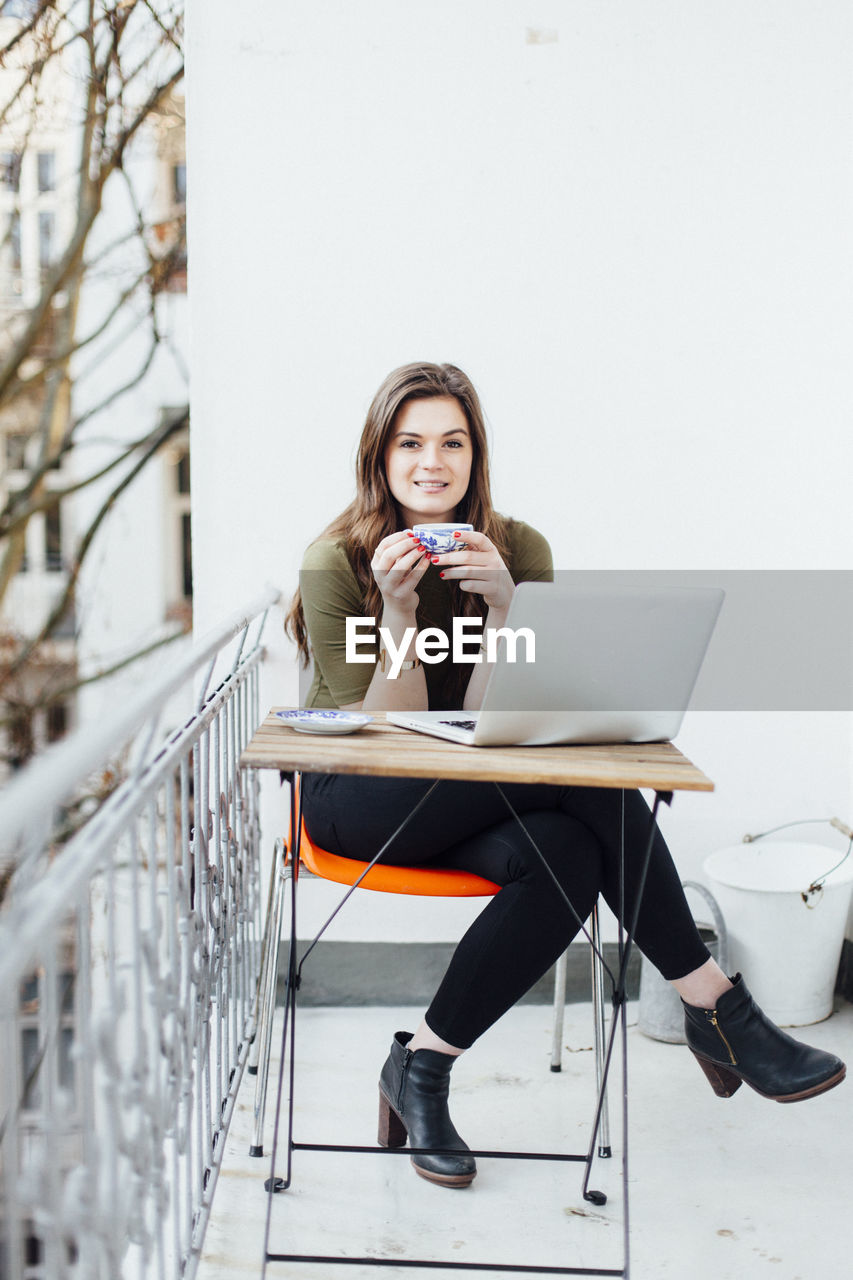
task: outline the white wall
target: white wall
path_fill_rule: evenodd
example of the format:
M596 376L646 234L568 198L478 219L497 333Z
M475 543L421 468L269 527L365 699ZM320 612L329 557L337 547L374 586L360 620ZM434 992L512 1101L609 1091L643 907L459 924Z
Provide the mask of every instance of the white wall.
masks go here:
M238 19L224 0L189 0L188 76L192 341L193 514L197 625L202 630L269 580L291 591L304 544L349 500L355 446L369 399L388 369L411 359L454 360L480 388L493 435L496 505L541 527L561 568L838 568L850 565L850 382L853 182L851 178L853 11L845 0L726 0L713 6L661 0L626 6L594 0L476 0L436 3L246 0ZM665 824L685 876L715 844L794 818L853 813L850 716L743 715L690 716L679 744L718 781L717 797L679 797ZM284 703L296 698L292 659L280 640L265 697ZM410 936L438 937L444 928L425 911ZM347 927L384 933L396 910Z

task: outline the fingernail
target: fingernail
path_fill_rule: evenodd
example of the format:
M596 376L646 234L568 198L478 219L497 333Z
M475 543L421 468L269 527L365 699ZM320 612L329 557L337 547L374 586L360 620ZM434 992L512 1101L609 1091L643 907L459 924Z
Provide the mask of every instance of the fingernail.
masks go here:
M443 579L445 577L445 573L443 572L441 572L439 576Z
M432 556L431 559L433 563L438 563L439 561L439 557L437 556Z
M412 531L407 530L406 532L409 537L414 539L415 537L414 533L410 532Z
M462 536L460 531L454 531L454 535L453 533L454 538L459 538Z

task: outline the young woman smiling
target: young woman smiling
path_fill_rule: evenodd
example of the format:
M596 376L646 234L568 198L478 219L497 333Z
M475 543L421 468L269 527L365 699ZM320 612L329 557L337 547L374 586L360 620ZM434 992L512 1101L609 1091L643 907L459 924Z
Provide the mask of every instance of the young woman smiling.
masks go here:
M485 426L479 399L469 379L454 365L417 364L397 368L385 380L370 406L357 454L355 499L307 550L287 625L304 659L314 656L314 674L306 706L366 710L478 708L489 676L487 664L418 663L412 639L396 679L380 651L373 666L345 662L345 618L374 617L400 647L408 631L437 626L449 634L454 616L478 616L490 627L502 627L516 582L553 579L550 547L533 527L496 513L491 503ZM423 806L419 820L384 857L393 865L429 864L470 870L502 886L463 937L415 1035L397 1031L380 1077L380 1142L451 1149L451 1155L418 1155L411 1160L420 1176L450 1187L468 1186L476 1174L475 1162L449 1118L449 1078L453 1061L545 973L576 933L575 919L554 891L551 879L490 784L444 781ZM657 831L636 929L636 943L683 997L687 1041L718 1094L728 1096L743 1080L764 1096L787 1102L811 1097L841 1083L846 1069L837 1057L801 1044L775 1027L755 1005L738 974L731 980L718 968L698 934L669 851ZM581 919L586 918L599 894L616 907L622 823L628 848L643 839L649 812L640 794L616 791L531 785L507 786L506 791ZM431 784L419 780L310 774L303 781L304 818L312 841L339 855L368 861L417 804ZM413 536L413 524L470 523L463 549L431 557ZM637 889L631 864L626 868L625 915L630 919Z

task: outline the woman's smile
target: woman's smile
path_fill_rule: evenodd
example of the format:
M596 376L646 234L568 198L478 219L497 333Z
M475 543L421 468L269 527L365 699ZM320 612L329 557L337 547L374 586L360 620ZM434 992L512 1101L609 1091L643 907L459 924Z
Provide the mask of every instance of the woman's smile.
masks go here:
M466 416L455 396L439 396L408 401L398 413L394 432L385 449L384 459L388 485L407 526L419 522L443 523L454 520L457 507L467 493L473 458L473 448Z

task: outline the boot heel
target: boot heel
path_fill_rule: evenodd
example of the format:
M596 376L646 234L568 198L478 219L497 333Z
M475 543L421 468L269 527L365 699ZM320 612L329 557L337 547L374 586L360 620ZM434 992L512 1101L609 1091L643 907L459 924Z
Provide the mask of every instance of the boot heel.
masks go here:
M394 1148L405 1146L407 1139L407 1128L394 1111L380 1088L379 1095L378 1141L380 1146Z
M718 1097L727 1098L732 1096L742 1084L741 1078L721 1065L714 1063L691 1050L700 1066L708 1079L714 1092Z

